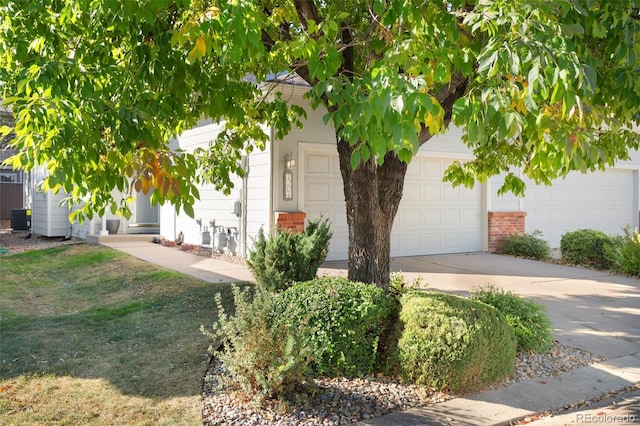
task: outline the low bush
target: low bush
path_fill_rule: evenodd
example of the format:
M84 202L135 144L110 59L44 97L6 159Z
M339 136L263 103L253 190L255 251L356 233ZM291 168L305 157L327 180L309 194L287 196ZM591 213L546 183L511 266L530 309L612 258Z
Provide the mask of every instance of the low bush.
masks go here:
M546 313L546 309L541 305L533 301L524 299L518 295L491 286L485 289L476 290L471 293L471 299L485 303L494 307L503 314L508 324L513 328L516 338L518 352L544 352L550 349L553 342L553 329L552 324Z
M606 269L610 267L611 263L606 256L607 248L615 244L614 239L600 231L589 229L583 229L566 233L561 237L560 248L563 261L573 264L589 266L601 269Z
M614 243L606 248L606 256L610 261L612 266L615 270L629 275L640 276L640 235L637 230L632 230L630 226L624 227L624 236L619 237Z
M309 222L303 233L296 234L276 228L274 235L267 238L261 228L247 261L248 266L260 287L270 291L281 291L291 286L293 282L306 281L315 278L318 268L325 259L328 252L328 246L332 235L329 222L320 218Z
M420 291L411 291L402 298L396 354L390 360L406 381L461 393L465 393L477 390L506 376L512 372L515 366L516 340L513 331L498 310L486 304L456 296L440 293Z
M235 315L230 315L224 310L222 301L219 294L216 298L218 309L218 320L211 330L201 329L204 333L216 342L222 343L224 350L217 354L229 374L219 377L225 387L241 392L249 399L259 402L268 398L290 400L307 386L315 386L311 378L309 364L313 353L304 345L294 324L274 321L274 314L278 305L278 295L270 292L258 292L253 298L248 288L244 290L234 287Z
M288 327L298 328L298 332L303 344L313 350L311 367L316 374L334 376L365 376L373 373L380 364L381 354L387 332L391 327L397 312L397 304L393 297L374 285L351 282L341 277L326 277L296 284L280 294L280 311L279 320Z
M510 236L503 241L502 250L504 254L531 259L540 260L544 260L548 259L550 255L549 243L541 238L542 233L539 231L534 231L533 233L521 235L519 234L514 234Z

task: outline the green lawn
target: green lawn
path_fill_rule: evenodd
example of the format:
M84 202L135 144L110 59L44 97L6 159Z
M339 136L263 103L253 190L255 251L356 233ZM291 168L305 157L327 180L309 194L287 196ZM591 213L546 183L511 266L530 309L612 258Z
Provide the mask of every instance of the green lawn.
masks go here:
M149 264L114 250L97 246L75 245L0 257L0 424L74 424L116 425L133 424L200 424L200 384L206 366L208 341L199 331L200 325L210 326L216 318L214 295L222 291L224 300L231 304L232 296L229 284L211 284Z

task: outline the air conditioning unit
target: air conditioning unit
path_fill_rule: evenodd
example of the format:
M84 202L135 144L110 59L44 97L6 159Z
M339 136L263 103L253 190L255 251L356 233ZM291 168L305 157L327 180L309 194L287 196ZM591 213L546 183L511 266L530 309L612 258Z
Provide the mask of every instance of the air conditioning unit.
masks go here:
M31 230L31 209L10 209L10 219L11 227L14 231Z

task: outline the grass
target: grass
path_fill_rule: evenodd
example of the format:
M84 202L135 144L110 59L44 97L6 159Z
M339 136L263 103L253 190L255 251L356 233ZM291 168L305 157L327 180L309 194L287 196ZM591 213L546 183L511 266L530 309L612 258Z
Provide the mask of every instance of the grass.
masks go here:
M215 320L215 294L221 293L224 303L233 307L230 285L208 283L152 265L111 249L95 246L77 245L27 252L0 258L0 425L40 424L57 425L91 424L96 425L202 425L200 410L200 387L207 360L208 338L199 331L200 325L210 326Z

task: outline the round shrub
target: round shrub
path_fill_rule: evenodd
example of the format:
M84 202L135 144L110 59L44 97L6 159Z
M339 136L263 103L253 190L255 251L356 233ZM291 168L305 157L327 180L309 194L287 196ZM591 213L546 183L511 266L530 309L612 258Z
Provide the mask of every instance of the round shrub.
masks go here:
M510 374L514 370L516 355L516 341L513 331L498 311L491 306L476 301L442 293L413 291L404 296L401 301L400 324L403 328L399 333L397 352L395 356L396 367L404 378L410 382L456 392L465 393L477 390Z
M541 260L545 260L549 258L550 252L549 245L546 241L539 237L537 233L522 235L514 234L505 239L502 244L502 252L505 254L530 259Z
M494 307L503 314L508 324L513 328L517 342L517 351L545 352L550 349L553 342L553 329L552 324L546 313L546 309L541 305L533 301L524 299L516 294L493 287L485 289L480 289L472 292L471 299L485 303Z
M311 368L316 374L334 376L365 376L373 373L380 364L380 347L397 313L397 304L393 297L374 285L353 282L341 277L326 277L296 284L280 294L280 313L277 320L298 328L298 333L303 345L311 348L312 352Z
M606 269L610 267L610 263L607 259L606 251L608 247L614 244L613 239L600 231L589 229L584 229L565 233L561 238L560 247L562 258L565 262L573 264L591 266L602 269Z

